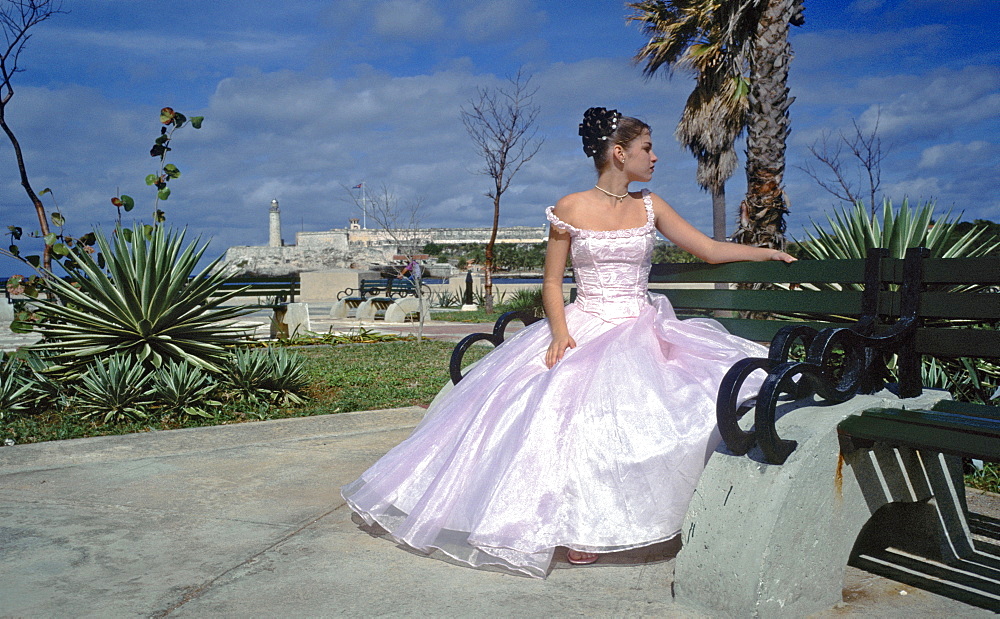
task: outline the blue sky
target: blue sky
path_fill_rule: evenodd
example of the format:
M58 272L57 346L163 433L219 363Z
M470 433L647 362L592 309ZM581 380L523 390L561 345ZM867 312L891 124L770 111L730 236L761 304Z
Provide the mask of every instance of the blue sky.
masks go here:
M170 158L183 172L165 206L169 221L214 239L211 252L221 253L229 245L266 243L268 206L272 198L280 200L286 242L293 242L295 231L342 227L358 212L343 187L360 183L391 188L403 202L422 200L421 221L426 226L489 225L488 178L475 172L482 167L459 116L479 87L495 87L520 68L533 76L543 148L520 172L502 202L501 225L542 225L544 208L566 193L590 187L595 175L575 131L585 108L604 105L650 122L660 163L650 186L704 232L711 229L710 197L694 183L695 162L673 139L673 131L692 82L685 73L644 79L630 57L645 42L638 26L627 24L622 1L472 0L219 0L162 4L116 0L65 0L64 13L39 26L24 53L7 117L25 149L28 171L36 190L50 187L71 231L110 225L115 213L109 199L119 191L137 198L136 216L149 220L153 195L142 179L156 168L147 152L158 131L158 110L167 104L188 115L204 115L204 129L178 131ZM888 148L881 188L893 201L935 199L941 209L964 211L964 219L1000 219L1000 34L1000 3L995 0L859 0L852 2L806 2L806 25L792 30L792 133L788 142L786 188L793 209L787 221L791 237L801 238L811 219L820 221L836 201L796 167L812 161L807 148L823 135L852 130L852 120L867 130L878 116L881 136ZM0 223L37 227L18 180L11 145L0 140ZM726 188L733 213L746 184L740 168Z

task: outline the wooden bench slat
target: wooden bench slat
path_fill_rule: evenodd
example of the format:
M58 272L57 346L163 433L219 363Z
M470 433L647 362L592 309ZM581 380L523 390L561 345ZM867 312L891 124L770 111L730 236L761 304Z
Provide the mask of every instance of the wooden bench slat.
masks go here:
M963 402L952 400L941 400L934 406L932 410L959 414L975 417L980 417L997 420L1000 420L1000 407L988 405Z
M731 334L757 342L770 342L781 328L788 326L806 326L819 330L831 327L847 327L854 323L831 323L807 321L766 320L719 317L707 316L722 324ZM678 317L682 319L696 317L692 316L679 314Z
M740 262L723 264L689 263L685 264L671 263L659 263L652 266L649 282L653 283L662 282L689 283L746 283L769 282L792 283L863 283L864 277L865 259L837 260L835 265L831 261L813 260L801 260L791 264L776 262Z
M995 358L1000 356L1000 331L984 329L958 328L918 328L915 337L915 348L918 353L950 357L976 357Z
M1000 461L1000 430L994 422L992 431L974 424L964 425L953 421L948 425L930 425L926 423L916 423L912 417L879 416L866 411L861 415L852 415L843 420L838 426L840 432L856 439L922 449L966 457L973 457L991 461Z
M958 414L949 412L918 409L873 408L863 411L862 416L866 417L904 421L913 425L941 429L965 429L971 432L980 432L1000 438L1000 425L994 420L987 417Z
M862 292L853 290L840 291L782 290L734 290L657 288L651 285L650 292L666 295L675 308L692 308L721 310L810 312L854 316L859 315L862 310Z
M1000 284L1000 256L985 256L973 258L928 258L923 261L923 282L930 284Z
M947 292L939 291L926 291L921 294L919 309L921 315L925 317L985 320L1000 320L1000 293L992 293L988 292L976 293Z

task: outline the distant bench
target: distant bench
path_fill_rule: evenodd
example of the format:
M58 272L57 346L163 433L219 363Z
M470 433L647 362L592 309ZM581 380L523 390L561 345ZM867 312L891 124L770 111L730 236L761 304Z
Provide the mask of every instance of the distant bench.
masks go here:
M286 319L288 304L295 303L296 298L301 292L301 282L298 276L238 276L227 279L217 290L213 297L217 297L239 291L237 295L225 302L231 305L243 305L249 308L272 310L270 329L270 337L289 337ZM242 303L243 297L256 297L256 302Z
M338 293L337 302L331 310L330 317L335 319L354 318L372 320L382 319L388 322L404 322L408 320L419 319L419 302L416 296L416 289L412 280L405 278L380 278L378 279L361 279L358 288L348 288Z
M267 308L273 308L289 303L293 303L301 291L300 279L296 276L238 276L227 279L218 289L214 296L219 296L236 291L241 291L234 299L234 304L242 297L257 297L256 303L248 303L248 307Z

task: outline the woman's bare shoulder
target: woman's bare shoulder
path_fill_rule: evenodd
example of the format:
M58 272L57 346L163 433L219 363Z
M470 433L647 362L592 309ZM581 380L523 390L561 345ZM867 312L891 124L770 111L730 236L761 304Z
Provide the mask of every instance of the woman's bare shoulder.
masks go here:
M582 209L588 200L584 192L575 192L567 195L558 200L554 207L554 213L566 222L567 218L571 218Z
M650 191L649 194L654 211L659 215L675 215L676 211L670 205L667 201L657 194Z

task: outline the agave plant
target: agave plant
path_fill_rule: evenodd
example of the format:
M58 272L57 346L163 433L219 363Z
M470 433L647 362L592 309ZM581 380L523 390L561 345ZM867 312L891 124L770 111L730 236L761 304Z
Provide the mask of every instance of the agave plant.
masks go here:
M869 248L886 248L892 258L903 258L908 247L924 247L929 249L933 258L972 257L985 255L1000 246L1000 242L987 242L983 237L986 227L973 228L960 237L955 234L958 218L952 218L950 210L940 217L934 218L934 203L929 202L916 209L912 209L905 198L897 213L890 200L883 201L881 218L870 215L864 203L859 201L849 212L836 207L832 217L827 216L831 231L827 232L822 226L813 222L813 231L806 231L809 240L801 243L802 250L811 257L817 259L835 258L844 259L865 258Z
M8 414L24 410L30 406L31 400L31 385L22 372L22 362L7 356L0 364L0 419L5 418Z
M531 311L534 316L539 317L544 317L543 293L541 286L528 289L520 289L513 293L511 299L504 304L504 310L509 311L524 310Z
M249 402L300 403L304 401L301 395L308 383L302 364L301 358L280 348L266 349L252 349L242 348L234 352L223 372L223 385L242 399Z
M79 266L75 281L69 282L53 277L49 285L60 301L38 300L41 320L35 329L45 336L38 349L55 352L53 372L78 375L88 366L116 355L126 355L150 369L157 368L170 361L184 361L215 373L227 355L227 347L240 342L245 332L230 322L248 311L244 308L222 306L240 290L221 293L219 289L228 277L218 267L219 257L195 275L195 268L207 249L207 244L198 247L199 239L183 248L184 234L158 227L137 225L133 228L117 228L110 240L98 231L97 244L106 265L106 274L90 254L68 250Z
M117 353L105 361L92 364L88 370L82 374L73 402L74 411L84 418L101 418L102 423L134 419L142 419L148 416L147 410L152 403L150 384L152 376L145 367L133 357Z
M207 406L218 406L222 403L212 399L212 394L218 387L217 382L200 368L184 362L170 361L153 375L152 389L155 402L168 410L192 416L207 417L212 416L203 408Z
M863 202L857 202L850 211L835 209L832 219L829 215L830 233L814 222L814 232L807 232L809 240L801 244L802 251L815 259L838 258L858 259L866 257L869 248L886 248L891 258L904 258L909 247L926 247L933 258L951 258L984 256L996 250L1000 243L984 237L987 226L976 227L961 235L956 232L958 217L952 217L950 210L940 217L934 216L934 204L929 202L913 210L905 199L897 211L889 200L884 200L881 217L870 215ZM980 360L926 357L922 369L924 384L949 389L959 398L976 401L986 401L995 387L1000 384L1000 366ZM818 314L783 313L796 318L818 317ZM894 372L895 358L888 359L890 372ZM862 288L862 284L845 284L843 287ZM981 286L961 286L965 290L975 290ZM840 287L836 283L816 287ZM821 316L828 321L835 316Z
M48 373L49 368L54 364L51 360L52 353L25 348L20 350L18 354L24 360L23 369L25 378L30 387L31 408L35 410L64 410L68 404L73 383L59 379Z
M270 374L264 385L274 396L276 401L287 404L301 404L306 400L302 395L309 383L304 367L302 358L284 349L268 349L267 359L270 367Z

